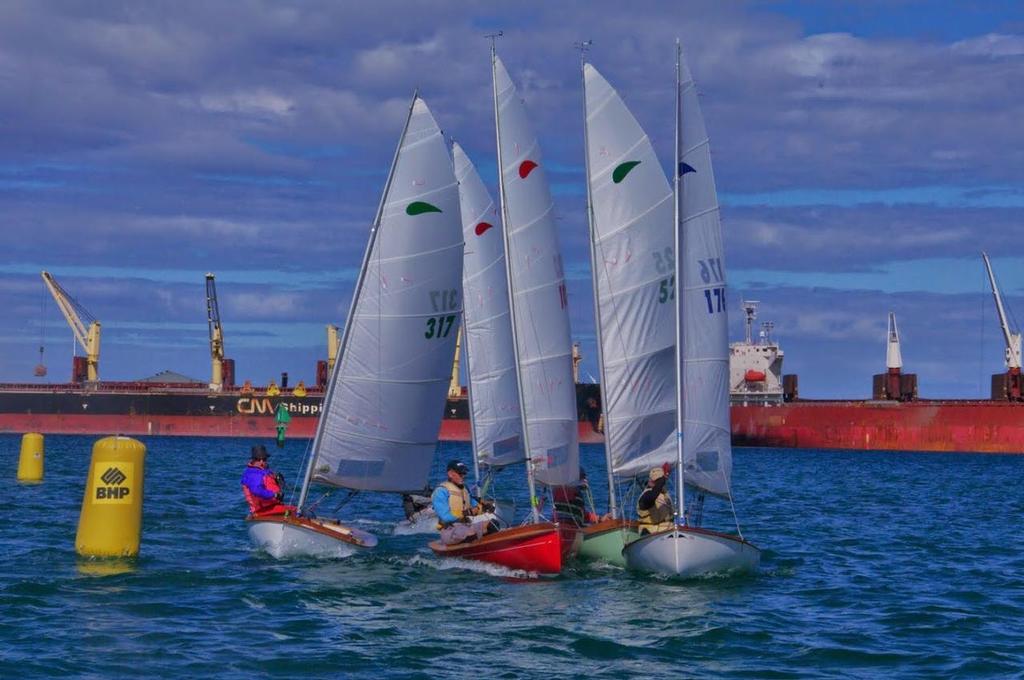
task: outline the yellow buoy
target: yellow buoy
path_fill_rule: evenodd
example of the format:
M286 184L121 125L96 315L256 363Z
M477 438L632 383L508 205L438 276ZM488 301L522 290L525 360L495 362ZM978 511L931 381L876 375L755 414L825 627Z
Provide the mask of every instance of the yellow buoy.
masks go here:
M93 557L135 557L139 551L142 515L145 447L141 442L127 437L105 437L94 444L82 505L75 545L79 555Z
M17 481L22 482L39 482L43 480L44 466L44 436L39 433L25 433L22 438L17 475Z

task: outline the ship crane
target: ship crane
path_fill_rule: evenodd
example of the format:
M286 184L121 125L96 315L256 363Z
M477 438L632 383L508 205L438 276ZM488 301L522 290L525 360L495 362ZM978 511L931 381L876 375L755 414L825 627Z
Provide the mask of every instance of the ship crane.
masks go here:
M41 275L44 283L53 297L72 330L74 336L86 353L86 379L91 382L99 381L98 370L100 346L100 322L76 300L47 272L43 271ZM73 369L72 381L76 383L79 379L78 372Z
M1005 388L1002 392L1004 396L1014 400L1020 400L1022 396L1021 357L1021 334L1010 329L1005 309L991 265L989 258L986 253L981 252L991 287L1005 342L1005 360L1007 368Z
M223 390L224 384L223 368L224 364L224 351L223 336L214 277L213 273L207 273L205 278L206 282L206 297L208 320L209 339L211 359L211 380L208 387L213 391L219 392Z

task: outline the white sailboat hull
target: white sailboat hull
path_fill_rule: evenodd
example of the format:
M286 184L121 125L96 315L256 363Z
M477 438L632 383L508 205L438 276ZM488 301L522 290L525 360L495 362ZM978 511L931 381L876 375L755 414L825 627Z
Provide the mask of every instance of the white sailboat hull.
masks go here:
M686 578L719 573L753 571L759 566L761 550L737 536L691 527L676 527L675 529L644 536L626 546L623 551L627 567L633 570L681 578Z
M247 520L250 538L254 547L265 552L278 559L294 557L344 558L377 545L376 537L366 532L342 525L336 521L302 518L271 517Z

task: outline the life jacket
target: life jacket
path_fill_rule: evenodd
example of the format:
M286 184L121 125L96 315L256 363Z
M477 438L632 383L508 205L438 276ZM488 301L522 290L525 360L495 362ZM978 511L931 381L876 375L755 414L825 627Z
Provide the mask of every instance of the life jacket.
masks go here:
M243 479L242 488L251 513L256 514L276 506L279 502L272 496L269 498L262 498L252 491L247 483L245 477L249 477L249 470L255 469L259 469L262 474L260 482L264 489L274 494L280 493L280 488L273 474L267 469L262 469L255 466L248 466L247 473Z
M445 481L440 486L448 490L449 494L449 507L452 515L459 519L466 515L471 506L471 501L468 489L464 486L461 488L450 481ZM438 531L446 527L445 525L439 519L437 526Z
M673 528L674 524L674 510L671 498L663 489L658 495L653 506L646 510L640 509L638 500L637 514L639 523L638 528L640 533L655 533Z

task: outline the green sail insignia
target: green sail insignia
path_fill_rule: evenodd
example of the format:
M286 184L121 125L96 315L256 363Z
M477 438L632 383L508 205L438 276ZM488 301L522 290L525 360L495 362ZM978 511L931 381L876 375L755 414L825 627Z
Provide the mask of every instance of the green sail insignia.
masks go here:
M416 201L409 204L406 209L406 214L412 216L428 213L442 213L443 211L435 205L426 202Z
M617 184L623 181L623 179L642 161L628 161L620 164L613 170L612 177L613 183Z

